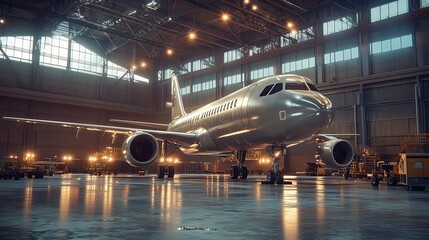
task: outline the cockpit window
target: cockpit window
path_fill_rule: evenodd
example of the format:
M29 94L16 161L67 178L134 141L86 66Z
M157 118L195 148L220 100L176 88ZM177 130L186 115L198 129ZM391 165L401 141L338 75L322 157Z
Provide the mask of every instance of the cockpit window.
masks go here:
M307 83L307 84L312 92L313 91L319 92L319 91L316 87L316 86L310 83Z
M272 89L270 93L268 94L270 95L274 94L282 90L283 90L283 83L277 83Z
M272 88L274 84L272 84L267 86L263 89L263 90L260 95L260 97L265 96L269 93Z
M287 82L285 88L285 90L307 90L308 92L308 89L304 82Z

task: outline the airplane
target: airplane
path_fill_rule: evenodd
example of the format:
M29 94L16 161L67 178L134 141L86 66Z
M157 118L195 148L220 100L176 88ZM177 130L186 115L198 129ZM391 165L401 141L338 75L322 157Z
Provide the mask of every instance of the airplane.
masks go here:
M353 148L349 142L321 132L329 126L333 119L333 107L331 102L328 98L321 94L311 80L302 76L291 74L286 74L267 77L251 84L191 112L186 114L181 95L177 75L173 73L171 79L171 100L170 104L172 121L168 124L112 119L112 122L124 123L147 128L135 128L116 126L13 117L4 117L2 119L30 123L50 124L76 128L78 136L79 130L101 131L113 134L114 138L118 134L125 134L127 138L122 145L124 159L132 166L146 166L153 163L157 158L159 150L158 141L162 142L161 147L161 158L166 155L168 145L180 149L183 153L191 155L222 156L234 156L237 160L237 165L232 166L230 173L232 179L246 179L248 175L248 168L244 165L247 149L265 149L267 153L272 159L272 169L267 172L267 182L271 184L283 182L283 172L279 170L278 164L281 154L285 154L287 148L298 144L315 140L317 144L317 154L319 162L331 168L344 168L350 165L354 156ZM157 178L174 177L174 166L160 164L157 169Z

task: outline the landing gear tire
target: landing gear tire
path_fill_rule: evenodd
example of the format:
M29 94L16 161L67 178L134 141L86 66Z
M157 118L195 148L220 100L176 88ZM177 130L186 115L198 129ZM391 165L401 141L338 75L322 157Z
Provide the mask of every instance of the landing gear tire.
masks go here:
M248 170L246 166L242 166L241 169L240 174L240 178L243 179L247 179L248 174Z
M157 178L164 178L166 170L165 166L158 166L157 171Z
M174 166L168 166L167 170L168 168L168 170L167 174L168 178L174 178L175 171Z
M283 177L284 175L282 171L279 171L278 175L276 175L276 181L274 181L278 184L282 184L284 183L284 179Z
M379 184L380 179L379 178L377 174L374 174L371 178L371 182L372 186L378 186Z
M387 181L388 186L396 186L397 184L397 180L396 178L392 176L388 176Z
M239 174L239 170L238 166L234 165L236 166L232 166L230 172L231 179L237 179L240 173Z
M274 184L276 180L277 177L276 176L275 172L271 170L269 172L268 170L267 177L267 182L270 184Z

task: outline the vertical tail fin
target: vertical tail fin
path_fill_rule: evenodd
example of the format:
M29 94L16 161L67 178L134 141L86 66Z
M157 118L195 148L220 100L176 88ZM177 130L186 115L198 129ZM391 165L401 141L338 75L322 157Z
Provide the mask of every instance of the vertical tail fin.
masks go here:
M172 108L171 112L172 116L172 120L173 120L179 117L186 115L186 113L184 109L182 98L180 91L177 75L173 72L172 74L171 83L171 90Z

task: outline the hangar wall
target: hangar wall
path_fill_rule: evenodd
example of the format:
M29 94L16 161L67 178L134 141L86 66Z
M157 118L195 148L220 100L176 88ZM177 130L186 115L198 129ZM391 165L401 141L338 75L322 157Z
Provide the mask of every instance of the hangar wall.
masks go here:
M0 116L13 116L99 124L111 124L108 119L133 119L145 121L154 121L156 108L153 104L153 84L138 83L40 66L34 66L30 64L0 59L0 70L2 74L0 84ZM121 135L112 145L112 137L101 133L82 131L77 139L75 129L41 125L24 124L7 121L1 121L0 128L0 156L19 155L29 152L36 153L38 159L46 158L61 157L65 154L72 155L75 159L86 160L90 154L101 151L106 146L120 147L124 139Z

